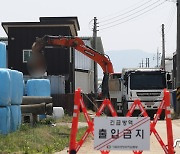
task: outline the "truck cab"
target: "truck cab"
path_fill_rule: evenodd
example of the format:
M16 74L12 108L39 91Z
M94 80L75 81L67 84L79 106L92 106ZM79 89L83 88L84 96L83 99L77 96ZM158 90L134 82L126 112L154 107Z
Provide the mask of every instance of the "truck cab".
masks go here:
M127 113L134 101L134 100L139 99L142 103L150 117L153 118L163 98L163 89L166 88L166 72L160 69L141 68L143 69L137 68L139 69L123 69L122 72L122 78L123 78L121 86L122 94L122 109L125 116ZM164 110L160 118L164 120ZM137 117L138 111L139 111L137 107L135 113Z

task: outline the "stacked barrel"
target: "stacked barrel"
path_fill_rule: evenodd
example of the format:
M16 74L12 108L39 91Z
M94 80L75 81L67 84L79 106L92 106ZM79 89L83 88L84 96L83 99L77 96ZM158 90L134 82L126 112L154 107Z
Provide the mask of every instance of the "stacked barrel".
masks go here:
M27 89L27 96L50 96L51 92L50 91L50 81L47 79L31 79L27 81L27 87L26 85Z
M46 97L50 97L51 93L50 86L50 81L47 79L31 79L27 81L27 86L26 84L27 90L27 96L35 96ZM44 115L39 115L39 119L43 119L46 118L46 114L42 114ZM45 104L46 111L47 110L48 110L50 104L48 105L49 104ZM50 109L52 106L51 104Z
M11 83L11 102L10 100L11 107L10 105L11 116L10 120L11 120L10 130L12 131L16 131L19 126L20 126L21 122L21 108L20 106L22 102L23 92L24 88L23 75L21 72L13 70L10 71Z
M4 69L0 69L0 134L8 134L10 131L10 96L11 83L9 71Z
M13 132L17 130L21 123L21 111L20 104L22 103L23 89L23 75L21 72L13 70L7 69L6 68L6 56L1 56L2 55L6 55L6 45L2 43L0 43L0 87L0 134L8 134L9 132Z
M7 64L6 57L6 47L5 43L0 42L0 68L6 68Z

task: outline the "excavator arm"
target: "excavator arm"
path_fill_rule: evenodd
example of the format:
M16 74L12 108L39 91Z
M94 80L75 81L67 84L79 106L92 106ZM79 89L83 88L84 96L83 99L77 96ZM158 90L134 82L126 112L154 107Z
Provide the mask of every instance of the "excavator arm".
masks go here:
M108 83L109 75L110 73L114 73L113 67L111 62L108 56L105 55L100 53L93 49L85 45L82 39L78 38L78 37L60 36L51 36L47 35L42 38L37 38L35 43L33 44L32 49L32 53L35 54L41 54L43 50L46 46L53 46L70 47L75 48L75 49L88 57L93 60L100 65L104 73L104 75L102 85L102 95L107 98L109 95Z
M100 65L104 73L112 73L114 72L112 64L108 56L106 56L87 46L84 43L81 39L77 37L59 36L49 36L47 35L42 38L37 38L36 42L34 43L32 48L32 52L41 52L44 48L46 46L58 46L67 47L71 47L75 48L75 49L88 57L93 60Z

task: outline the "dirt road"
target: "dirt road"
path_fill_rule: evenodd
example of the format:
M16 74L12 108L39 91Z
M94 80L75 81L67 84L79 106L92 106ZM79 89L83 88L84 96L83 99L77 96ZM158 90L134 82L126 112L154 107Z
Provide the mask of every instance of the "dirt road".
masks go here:
M161 147L159 143L155 137L154 134L152 134L150 140L150 151L146 151L142 153L147 154L164 154L164 152ZM78 153L79 154L101 154L100 152L93 149L93 138L89 138L83 145ZM166 133L166 122L164 121L158 121L156 128L159 133L165 144L167 144ZM173 125L173 132L174 140L178 138L180 138L180 119L176 120L174 120L172 121ZM111 151L110 154L131 154L134 152L130 151ZM176 154L180 154L180 147L178 146L175 148ZM67 149L64 150L56 154L67 154Z

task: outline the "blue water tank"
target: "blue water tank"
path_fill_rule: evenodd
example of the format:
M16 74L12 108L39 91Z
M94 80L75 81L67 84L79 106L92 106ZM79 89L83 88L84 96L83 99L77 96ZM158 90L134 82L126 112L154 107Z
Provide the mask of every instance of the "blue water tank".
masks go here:
M50 81L47 79L32 79L27 81L27 87L26 85L27 89L27 96L50 96Z
M22 116L21 107L22 106L18 105L18 117L19 115L18 120L18 125L19 127L22 123Z
M18 106L16 105L11 105L10 108L10 114L11 112L10 117L10 131L13 132L17 130L18 126L18 120L19 116L18 115Z
M8 69L4 69L0 68L0 106L8 106L10 103L10 95L11 89L10 91L11 87L11 82L10 75Z
M6 44L2 42L0 42L0 68L6 68L7 66L6 57L7 59L6 54Z
M20 105L22 103L23 91L24 88L23 75L21 72L15 70L11 70L10 72L11 82L11 104L14 105Z
M10 118L10 131L13 132L17 130L20 126L21 122L21 116L20 105L11 105L10 108L10 113L11 111Z
M5 134L5 135L9 133L10 131L10 108L8 107L0 107L0 134Z

